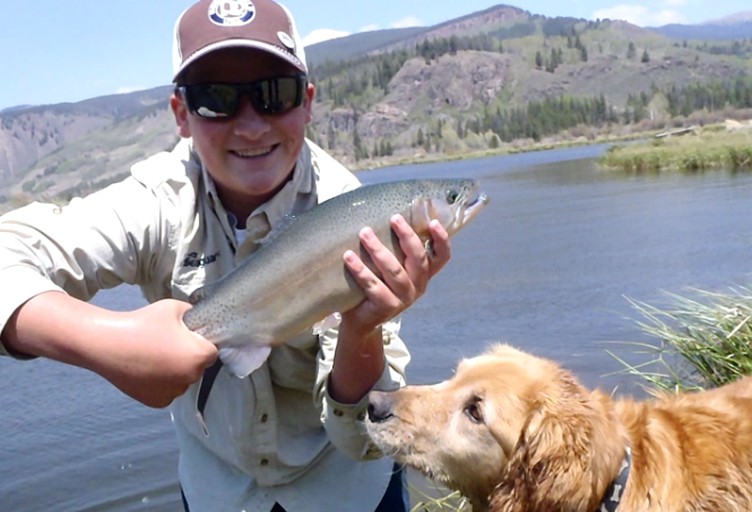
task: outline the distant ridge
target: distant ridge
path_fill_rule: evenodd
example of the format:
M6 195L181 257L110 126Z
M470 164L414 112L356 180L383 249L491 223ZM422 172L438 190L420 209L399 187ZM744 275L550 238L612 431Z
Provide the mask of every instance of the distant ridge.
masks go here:
M712 20L697 24L670 24L658 27L653 27L652 30L668 37L675 39L693 39L716 40L745 39L752 38L752 11L748 10L732 14L716 20Z
M503 3L490 8L431 26L371 31L317 43L306 47L312 83L318 88L313 121L307 126L306 135L352 169L415 159L453 157L507 146L520 147L549 138L591 140L603 130L615 133L673 125L695 111L705 120L734 114L694 102L679 113L676 106L683 89L714 87L713 99L734 84L745 91L752 86L752 21L741 21L747 13L724 18L723 22L675 28L696 30L667 38L659 33L668 28L649 29L621 21L542 16ZM33 200L63 200L89 192L127 175L131 164L153 153L173 147L178 137L169 101L172 86L166 85L147 90L97 97L74 103L11 107L0 112L0 211ZM742 35L732 42L719 41L737 33Z
M388 29L362 32L339 38L332 39L311 45L306 48L306 57L310 67L336 61L348 60L360 55L367 54L403 40L426 32L430 28L424 27L408 27L410 28Z
M752 10L744 11L732 14L719 19L705 22L700 25L710 24L715 25L726 25L742 23L752 21Z

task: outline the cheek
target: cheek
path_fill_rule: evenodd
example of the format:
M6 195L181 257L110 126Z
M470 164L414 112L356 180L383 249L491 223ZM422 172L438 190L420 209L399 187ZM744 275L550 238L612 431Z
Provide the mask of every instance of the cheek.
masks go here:
M203 160L208 161L214 159L214 155L223 150L225 146L224 142L229 125L221 123L215 123L197 122L194 118L186 123L187 130L193 141Z
M303 109L298 109L298 110L282 117L276 120L276 130L280 133L285 134L290 144L302 143L305 134L307 114Z

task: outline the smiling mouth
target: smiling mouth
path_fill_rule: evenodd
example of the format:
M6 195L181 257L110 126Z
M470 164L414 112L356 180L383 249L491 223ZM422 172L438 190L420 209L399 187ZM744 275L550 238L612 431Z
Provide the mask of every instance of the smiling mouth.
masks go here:
M250 158L268 155L268 154L272 152L276 146L275 145L262 148L244 150L236 150L232 151L233 154L242 158Z

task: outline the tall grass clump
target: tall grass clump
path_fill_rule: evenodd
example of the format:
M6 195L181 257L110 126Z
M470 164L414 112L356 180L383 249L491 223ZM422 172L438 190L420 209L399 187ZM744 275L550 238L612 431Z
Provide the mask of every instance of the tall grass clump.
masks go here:
M716 169L723 169L735 172L752 170L752 129L735 132L704 130L694 134L656 139L630 144L612 146L598 161L603 168L620 170L630 174L644 174L674 171L690 173Z
M449 491L443 488L444 494L437 497L431 495L431 493L425 492L415 486L410 486L410 494L414 501L418 501L410 508L410 512L471 512L472 508L469 502L466 498L462 497L459 491ZM435 489L437 491L441 493L442 489Z
M656 343L637 343L639 351L650 354L650 360L637 366L624 363L627 371L646 380L655 388L674 391L697 390L720 386L752 373L752 290L746 287L732 288L726 293L694 289L690 296L668 293L669 304L664 308L630 299L630 303L642 317L637 323L643 332L656 339Z

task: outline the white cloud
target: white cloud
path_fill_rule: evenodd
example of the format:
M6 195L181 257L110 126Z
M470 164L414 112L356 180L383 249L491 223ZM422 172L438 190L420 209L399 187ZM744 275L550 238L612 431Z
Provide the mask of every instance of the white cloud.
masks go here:
M361 28L358 32L366 32L378 30L380 29L380 26L376 24L370 24Z
M610 8L598 10L593 13L593 19L605 19L624 20L630 23L640 26L658 26L673 23L680 23L684 22L684 17L677 11L669 9L656 10L652 10L642 5L628 4L621 4ZM684 0L668 0L667 3L677 6L681 4Z
M321 42L332 39L348 36L349 32L333 29L328 29L327 28L314 30L302 38L303 46L309 46ZM423 22L418 18L414 16L408 16L390 24L389 28L405 28L409 27L422 26ZM358 30L359 33L382 29L378 24L369 24Z
M332 29L317 29L302 38L303 46L309 46L321 42L332 39L343 37L350 35L349 32Z
M391 24L389 28L406 28L410 27L423 26L424 24L420 19L414 16L408 16Z
M680 13L676 11L668 9L664 9L656 12L651 15L651 23L649 23L649 26L659 26L668 24L679 23L685 23L686 21L685 17Z
M141 86L123 86L118 88L115 92L115 94L126 94L130 93L147 89L147 87Z

